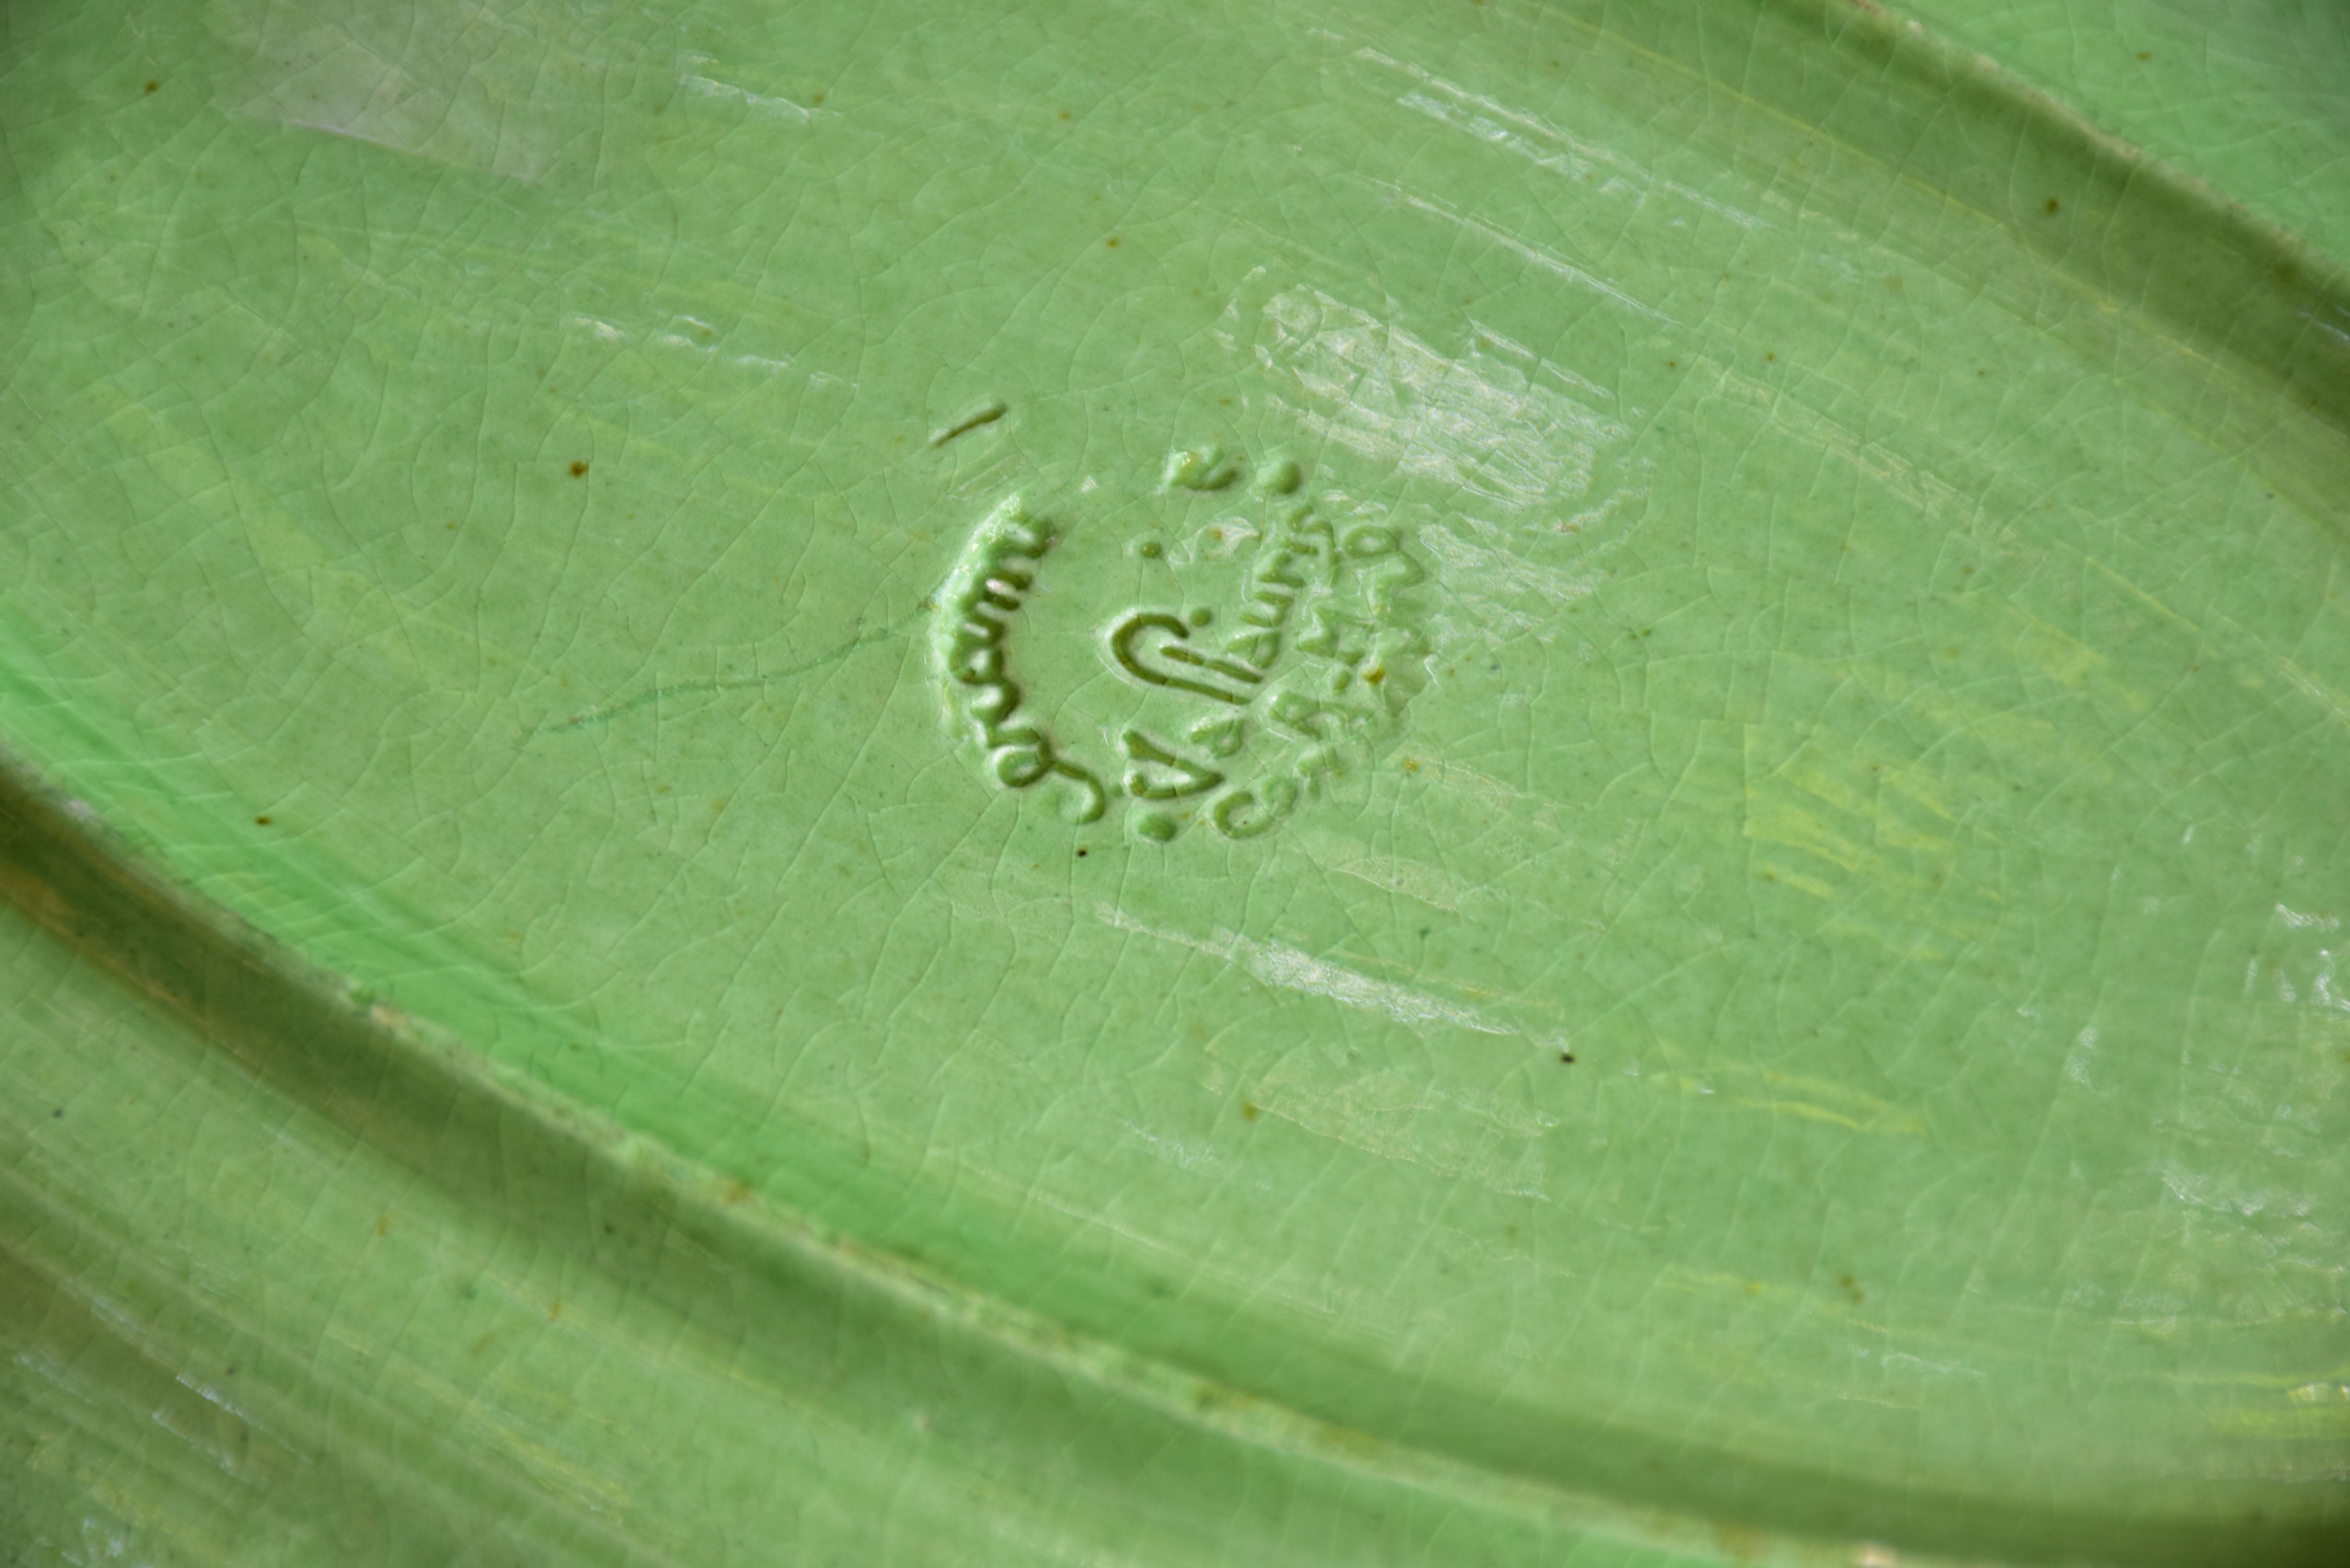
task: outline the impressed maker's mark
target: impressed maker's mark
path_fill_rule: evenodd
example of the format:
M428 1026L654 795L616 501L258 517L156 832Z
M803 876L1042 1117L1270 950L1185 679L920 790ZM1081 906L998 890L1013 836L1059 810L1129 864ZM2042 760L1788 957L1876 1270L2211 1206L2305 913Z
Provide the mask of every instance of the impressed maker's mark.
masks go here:
M1255 464L1210 450L1172 453L1149 504L1094 504L1107 518L1043 516L1016 498L1001 504L975 528L940 599L934 640L949 710L959 731L977 742L991 776L1006 790L1057 793L1066 815L1084 824L1119 811L1138 837L1165 843L1201 823L1228 839L1268 833L1392 741L1420 679L1418 588L1426 579L1401 527L1332 492L1308 498L1295 463ZM1023 639L1035 635L1039 583L1081 542L1094 558L1067 571L1059 617L1081 616L1097 660L1089 676L1061 670L1045 691L1021 654ZM1085 605L1086 584L1141 583L1139 598Z

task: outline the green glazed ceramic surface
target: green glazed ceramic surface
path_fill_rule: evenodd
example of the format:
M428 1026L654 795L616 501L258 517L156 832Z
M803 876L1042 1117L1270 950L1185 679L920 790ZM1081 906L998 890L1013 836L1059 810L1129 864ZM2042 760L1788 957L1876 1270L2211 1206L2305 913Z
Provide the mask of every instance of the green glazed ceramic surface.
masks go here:
M0 1530L23 1563L2310 1563L2350 1553L2350 938L2349 290L2340 267L2345 27L2327 9L2010 5L1939 15L1809 4L1019 5L185 1L128 12L26 0L0 26L0 734L12 756L0 857Z

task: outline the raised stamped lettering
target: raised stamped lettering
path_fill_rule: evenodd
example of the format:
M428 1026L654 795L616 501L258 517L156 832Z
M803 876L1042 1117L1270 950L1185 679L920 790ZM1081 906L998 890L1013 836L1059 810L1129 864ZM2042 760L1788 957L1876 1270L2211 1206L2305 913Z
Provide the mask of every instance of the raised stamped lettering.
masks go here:
M1035 722L1018 722L1025 696L1012 674L1005 649L1008 619L1034 582L1034 570L1055 542L1048 527L1030 515L1016 496L994 510L975 531L962 559L941 593L936 644L944 675L960 701L955 706L979 740L995 776L1007 789L1026 789L1057 778L1076 785L1076 821L1093 822L1105 815L1110 794L1096 774L1065 755L1051 735Z
M1332 493L1310 497L1294 460L1261 464L1211 446L1170 453L1142 501L1094 503L1119 521L1076 516L1065 536L1012 499L974 529L939 601L937 644L951 712L978 744L994 780L1009 790L1062 785L1069 815L1085 824L1123 808L1129 831L1147 842L1170 843L1195 826L1236 841L1268 834L1390 742L1421 680L1420 608L1412 592L1428 580L1401 528L1384 514ZM1138 562L1139 582L1176 589L1177 598L1098 606L1093 635L1111 689L1063 666L1048 680L1052 700L1040 707L1011 643L1037 632L1034 599L1049 558L1066 548L1089 556L1066 581L1099 590L1114 552ZM1042 648L1066 648L1084 608L1060 601ZM1103 708L1092 725L1070 707L1080 690L1091 709L1119 684L1133 693L1123 715Z

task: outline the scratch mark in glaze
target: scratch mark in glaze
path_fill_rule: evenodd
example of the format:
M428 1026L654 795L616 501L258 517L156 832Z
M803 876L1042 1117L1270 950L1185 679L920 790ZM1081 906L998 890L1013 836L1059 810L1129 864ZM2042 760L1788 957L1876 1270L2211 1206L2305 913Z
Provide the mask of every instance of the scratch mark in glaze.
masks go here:
M1318 996L1344 1006L1386 1017L1421 1031L1447 1024L1494 1035L1519 1036L1523 1031L1495 1022L1471 1009L1321 960L1286 944L1261 941L1221 929L1208 940L1148 925L1109 904L1098 905L1096 917L1107 925L1211 956L1235 965L1264 983Z
M1008 410L1008 405L1001 400L994 400L968 413L959 420L931 433L927 444L932 448L941 447L960 436L1000 420Z

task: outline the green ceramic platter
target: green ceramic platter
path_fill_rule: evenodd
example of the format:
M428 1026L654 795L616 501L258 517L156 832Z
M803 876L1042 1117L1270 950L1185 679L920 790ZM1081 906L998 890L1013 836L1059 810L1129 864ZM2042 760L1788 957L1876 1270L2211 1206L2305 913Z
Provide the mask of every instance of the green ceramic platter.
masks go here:
M2323 1564L2350 1560L2350 286L2343 271L2350 26L2332 6L2008 4L1929 14L1796 0L1107 5L543 0L20 0L0 13L0 1558L170 1564Z

